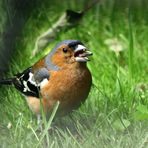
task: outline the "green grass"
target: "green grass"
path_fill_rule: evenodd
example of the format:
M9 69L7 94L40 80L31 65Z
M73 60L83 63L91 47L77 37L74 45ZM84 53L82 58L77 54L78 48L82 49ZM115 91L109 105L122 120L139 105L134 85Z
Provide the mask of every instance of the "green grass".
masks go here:
M45 1L39 8L34 11L26 23L21 36L17 39L15 47L17 49L12 59L12 63L10 65L10 71L7 76L7 78L31 65L41 57L42 57L47 50L52 48L57 43L62 40L69 39L79 39L89 47L93 53L93 56L88 64L88 66L91 71L93 78L93 85L89 96L85 103L78 110L73 112L71 116L67 116L59 119L55 119L51 124L51 119L44 123L43 133L40 132L40 128L37 124L36 118L30 111L24 98L12 87L0 87L0 147L20 147L24 148L28 147L53 147L58 148L81 147L88 148L92 147L107 148L115 147L120 148L128 147L131 148L146 148L148 144L148 79L147 75L148 71L148 45L147 41L148 37L148 15L146 7L148 6L146 0L141 1L137 0L129 5L127 1L122 2L118 0L104 1L94 7L86 13L80 25L67 31L62 31L55 40L50 44L48 49L39 54L35 57L31 58L31 54L33 49L36 38L50 27L53 22L55 22L65 9L81 10L86 2L83 0L78 4L74 1L65 1L61 4L57 3L57 0L50 5L51 2ZM122 47L123 51L119 52L110 50L114 43ZM3 13L1 21L5 22L3 16L6 16L5 12L1 8L0 12ZM8 123L11 123L12 127L11 128L7 128ZM0 25L0 30L2 30L4 22ZM47 132L47 126L52 128ZM108 39L110 41L106 43Z

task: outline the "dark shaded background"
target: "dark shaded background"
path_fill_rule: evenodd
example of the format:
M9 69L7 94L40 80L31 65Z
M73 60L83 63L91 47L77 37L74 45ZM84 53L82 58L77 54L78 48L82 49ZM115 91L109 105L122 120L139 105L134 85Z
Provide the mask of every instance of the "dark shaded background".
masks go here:
M41 1L39 0L6 0L8 1L3 1L2 6L3 7L7 10L7 16L4 28L3 27L4 32L2 33L1 38L2 44L0 48L0 76L1 78L3 74L8 71L9 63L14 52L15 48L15 44L16 38L21 36L21 33L26 21L34 10L40 6Z

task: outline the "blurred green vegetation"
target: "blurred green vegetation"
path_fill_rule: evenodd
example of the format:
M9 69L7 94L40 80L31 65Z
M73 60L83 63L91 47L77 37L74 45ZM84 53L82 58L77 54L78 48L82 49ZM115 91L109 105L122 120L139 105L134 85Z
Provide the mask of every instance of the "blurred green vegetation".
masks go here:
M91 60L88 65L93 77L93 85L89 96L86 102L82 105L80 109L71 114L73 119L66 117L56 120L58 127L53 127L54 131L49 131L49 146L46 137L38 147L92 147L128 147L133 148L146 147L148 140L148 81L148 45L147 41L148 37L148 2L145 0L140 0L130 1L126 0L122 1L118 0L103 0L91 8L84 16L80 24L67 31L63 30L59 33L55 40L44 50L32 58L32 53L35 44L36 38L50 28L64 12L67 9L78 11L83 10L85 6L91 3L91 1L79 0L68 1L68 0L61 1L57 0L52 1L44 0L44 1L37 3L26 20L23 28L19 36L16 37L14 50L9 67L9 72L7 73L7 77L14 75L16 73L21 71L31 65L49 51L50 51L55 44L62 40L69 39L76 39L80 40L90 48L93 53ZM29 109L23 97L12 87L0 87L0 147L35 147L37 145L42 134L38 131L39 127L36 123L36 119ZM0 34L4 31L7 15L7 11L5 11L8 6L1 2L0 17ZM8 124L12 126L9 129Z

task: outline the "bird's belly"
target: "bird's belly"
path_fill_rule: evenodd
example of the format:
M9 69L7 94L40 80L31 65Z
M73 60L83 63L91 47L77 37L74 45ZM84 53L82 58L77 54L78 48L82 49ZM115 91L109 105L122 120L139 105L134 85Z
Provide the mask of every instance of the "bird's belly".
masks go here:
M49 104L54 103L58 100L60 101L59 112L60 114L64 114L69 112L77 108L84 102L87 97L89 93L92 81L91 78L90 72L87 70L85 70L78 74L71 71L70 71L64 75L63 76L63 72L54 73L51 77L49 82L42 91L41 93L44 99L45 99L49 100ZM63 78L64 77L66 78Z

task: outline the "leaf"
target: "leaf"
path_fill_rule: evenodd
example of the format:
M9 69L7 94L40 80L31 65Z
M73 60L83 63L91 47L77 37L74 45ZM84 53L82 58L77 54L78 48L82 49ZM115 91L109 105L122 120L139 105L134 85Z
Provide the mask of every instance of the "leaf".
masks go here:
M134 114L135 121L136 120L143 120L148 119L148 110L146 106L141 104L137 107L137 110Z
M148 110L146 106L141 104L137 107L137 109L139 112L148 114Z
M115 122L113 124L113 126L116 130L123 131L130 126L130 121L125 119L119 119L115 120Z

